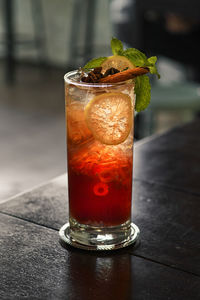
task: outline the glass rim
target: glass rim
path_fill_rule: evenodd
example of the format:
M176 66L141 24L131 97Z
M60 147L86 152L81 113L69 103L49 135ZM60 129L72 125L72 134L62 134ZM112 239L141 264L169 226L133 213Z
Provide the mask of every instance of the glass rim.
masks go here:
M68 77L76 75L79 71L78 69L75 70L67 72L64 76L64 79L65 83L66 83L78 86L85 87L92 87L96 88L97 87L101 88L110 87L114 87L119 86L130 83L130 79L128 80L116 83L94 83L78 82Z

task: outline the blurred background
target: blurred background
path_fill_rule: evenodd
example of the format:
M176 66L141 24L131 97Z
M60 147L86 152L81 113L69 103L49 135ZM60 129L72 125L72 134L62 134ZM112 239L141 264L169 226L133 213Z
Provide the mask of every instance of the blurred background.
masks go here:
M123 41L125 47L135 47L149 55L158 55L158 68L162 78L158 81L151 78L152 88L152 98L150 108L136 116L135 137L138 140L154 134L162 133L175 126L180 125L200 116L200 62L199 58L200 8L200 2L196 0L102 0L0 0L0 203L12 196L31 188L65 172L66 168L64 96L63 77L66 72L82 65L91 58L111 55L110 48L110 40L113 35Z

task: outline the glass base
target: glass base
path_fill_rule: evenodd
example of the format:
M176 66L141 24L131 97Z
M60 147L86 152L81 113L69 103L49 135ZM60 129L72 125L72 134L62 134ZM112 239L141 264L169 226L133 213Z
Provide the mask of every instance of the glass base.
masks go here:
M59 235L62 241L70 245L80 249L96 251L100 251L113 250L123 248L135 243L138 238L140 232L138 227L134 223L130 223L127 230L127 223L120 226L106 227L108 228L102 227L93 227L86 225L81 225L77 223L75 230L72 230L69 223L64 224L59 231Z

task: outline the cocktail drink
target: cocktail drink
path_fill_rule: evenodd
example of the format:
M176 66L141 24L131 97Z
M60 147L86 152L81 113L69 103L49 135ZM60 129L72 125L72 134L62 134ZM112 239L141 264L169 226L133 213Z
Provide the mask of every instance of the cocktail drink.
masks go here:
M120 248L128 245L134 242L138 236L139 230L137 226L131 222L132 186L134 117L135 99L135 80L126 80L115 83L104 82L102 78L116 73L120 73L121 70L110 68L112 64L106 62L99 68L95 68L83 73L77 70L70 72L65 75L65 101L67 141L68 183L69 209L69 224L65 224L60 231L61 238L68 243L76 247L91 250L108 250ZM127 63L128 59L120 59L121 64ZM113 74L103 76L107 71ZM88 80L91 77L96 80ZM114 60L116 65L116 57Z
M119 238L121 239L122 231L130 230L132 183L133 147L134 84L127 82L120 84L86 84L80 83L80 76L76 71L70 73L65 76L66 88L66 112L67 128L68 162L69 207L71 234L76 240L80 238L79 242L83 242L89 238L85 235L96 234L98 238L102 235L104 245L105 240L104 234L111 235L105 239L111 240L111 245L115 234L115 240Z

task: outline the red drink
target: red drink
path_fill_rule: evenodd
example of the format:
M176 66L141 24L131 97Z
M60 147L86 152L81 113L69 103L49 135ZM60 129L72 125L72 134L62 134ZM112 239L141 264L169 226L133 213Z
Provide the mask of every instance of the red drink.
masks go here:
M115 153L113 156L113 161L108 162L110 158L108 154L101 155L101 162L94 158L93 161L85 162L84 157L81 160L81 151L80 154L80 161L75 162L73 155L70 155L70 147L68 147L69 154L68 158L69 164L68 170L69 182L70 215L80 223L96 226L113 226L122 224L130 219L132 187L132 161L131 157L120 157L120 153ZM97 148L102 150L102 153L105 149L100 149L100 145L97 144ZM91 155L89 151L87 155Z
M82 83L76 71L68 74L65 91L66 99L67 139L68 169L69 221L70 224L69 235L78 246L98 248L105 245L111 249L117 245L124 244L132 239L131 207L132 189L133 144L134 89L134 82L125 82L118 84L94 84Z

